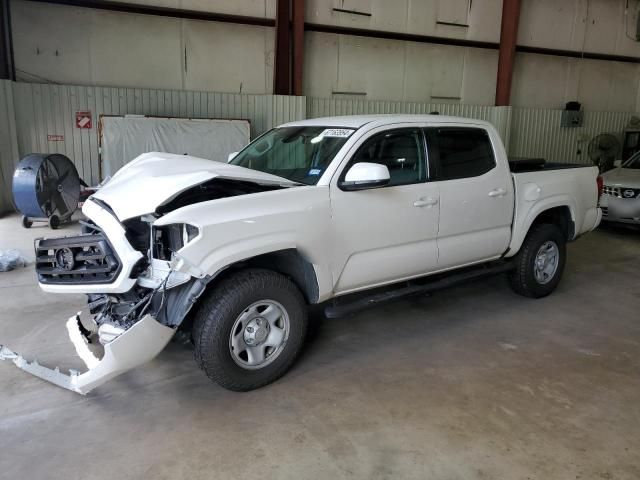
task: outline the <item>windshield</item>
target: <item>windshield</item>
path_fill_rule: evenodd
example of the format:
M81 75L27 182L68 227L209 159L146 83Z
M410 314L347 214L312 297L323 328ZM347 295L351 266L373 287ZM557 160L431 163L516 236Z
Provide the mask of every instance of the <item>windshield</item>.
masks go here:
M345 128L314 127L287 127L273 129L251 143L232 160L231 164L279 176L295 182L311 185L315 185L338 151L345 143L354 130Z
M622 168L633 169L640 169L640 152L638 152L622 164Z

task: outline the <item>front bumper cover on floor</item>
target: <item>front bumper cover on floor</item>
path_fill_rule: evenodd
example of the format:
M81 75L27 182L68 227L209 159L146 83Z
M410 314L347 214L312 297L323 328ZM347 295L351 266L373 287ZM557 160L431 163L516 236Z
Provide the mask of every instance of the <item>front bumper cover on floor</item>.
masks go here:
M36 376L61 387L84 395L113 378L151 360L161 352L171 339L175 333L174 329L161 324L151 315L146 315L130 328L104 347L104 354L101 359L97 358L91 350L87 338L83 333L78 313L67 321L67 330L77 353L89 369L84 373L80 373L74 370L70 370L68 375L63 373L57 368L51 369L41 365L36 360L29 362L23 357L4 346L0 345L0 360L11 360L18 367Z

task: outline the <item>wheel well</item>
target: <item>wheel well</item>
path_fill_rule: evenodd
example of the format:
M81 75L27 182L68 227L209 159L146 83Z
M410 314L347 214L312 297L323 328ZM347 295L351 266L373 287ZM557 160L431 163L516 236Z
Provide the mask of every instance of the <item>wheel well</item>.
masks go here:
M282 274L290 278L298 287L309 304L313 304L318 302L319 294L319 288L315 272L312 263L305 259L297 249L286 249L261 255L244 260L231 265L224 270L218 276L212 283L214 284L222 278L239 270L250 268L261 268L271 270Z
M214 277L207 281L206 285L193 301L196 305L188 313L180 324L180 329L189 333L193 326L193 319L198 306L197 299L205 292L215 287L223 279L241 270L249 268L260 268L274 271L283 274L292 280L301 291L308 304L318 304L319 294L319 288L313 265L308 261L295 249L286 249L261 255L234 263L221 271Z
M550 224L558 226L564 235L566 240L569 241L573 240L575 235L575 224L572 219L570 210L568 206L562 206L560 207L555 207L544 211L539 214L534 221L531 226L532 227L539 224Z

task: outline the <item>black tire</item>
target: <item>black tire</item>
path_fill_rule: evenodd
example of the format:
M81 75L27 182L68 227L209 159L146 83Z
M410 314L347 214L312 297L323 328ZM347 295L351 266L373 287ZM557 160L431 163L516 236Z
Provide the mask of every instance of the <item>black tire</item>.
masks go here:
M28 217L23 215L22 218L22 227L27 229L32 227L33 223Z
M55 230L56 229L60 226L60 218L56 215L54 214L49 217L48 222L50 228Z
M538 224L531 228L515 260L517 266L509 275L510 286L517 294L532 298L539 298L547 296L555 290L561 278L566 262L566 240L563 234L557 226L549 224ZM540 249L547 242L554 242L558 249L558 262L556 270L549 278L545 279L546 283L542 283L536 279L535 272L536 257Z
M273 271L257 269L250 269L235 273L224 279L210 292L204 298L195 314L192 334L195 348L195 360L209 378L225 388L234 391L249 391L274 382L289 370L299 355L304 344L307 328L307 307L304 298L296 285L286 277ZM268 299L279 303L285 310L289 318L289 334L278 355L269 363L262 367L248 369L238 364L232 355L230 345L231 330L239 316L253 303Z

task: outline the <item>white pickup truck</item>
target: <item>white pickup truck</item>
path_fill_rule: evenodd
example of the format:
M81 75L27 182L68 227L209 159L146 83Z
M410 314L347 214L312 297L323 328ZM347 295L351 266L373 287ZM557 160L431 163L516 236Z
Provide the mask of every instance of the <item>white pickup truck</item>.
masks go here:
M286 124L265 133L225 163L162 153L146 153L122 168L84 204L83 211L89 220L82 235L36 241L36 271L43 291L88 294L90 315L76 315L67 322L70 338L89 369L85 373L52 371L3 347L0 356L14 361L19 367L63 387L83 393L159 354L179 328L189 333L194 343L196 362L212 380L231 390L247 391L275 381L292 366L304 343L309 305L323 303L329 316L343 315L358 308L411 293L428 291L491 274L506 272L516 293L541 298L556 289L566 261L566 243L595 228L600 221L598 168L526 160L509 163L497 131L487 122L452 117L395 115L324 118Z

